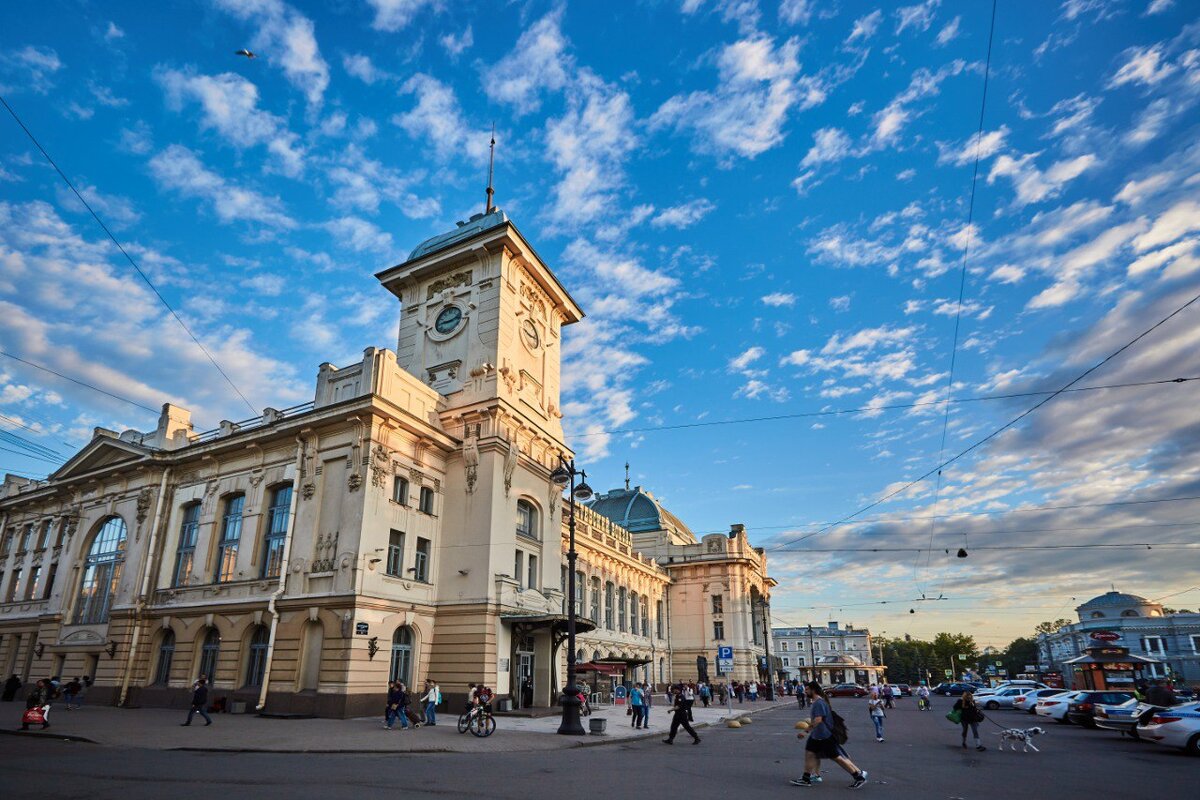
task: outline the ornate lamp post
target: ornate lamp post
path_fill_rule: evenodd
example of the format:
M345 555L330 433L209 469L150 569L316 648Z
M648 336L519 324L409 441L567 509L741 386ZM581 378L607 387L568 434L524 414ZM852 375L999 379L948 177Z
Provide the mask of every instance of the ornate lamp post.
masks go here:
M592 496L593 492L586 482L586 472L575 468L574 458L567 460L560 454L559 465L550 475L550 481L560 488L568 488L569 516L568 579L568 597L567 682L562 699L562 719L557 733L563 735L585 735L580 716L580 703L576 681L576 563L577 555L575 547L575 500L585 501ZM577 475L581 480L576 486Z
M767 679L766 694L766 699L770 701L775 700L774 686L776 681L770 654L770 622L769 603L765 598L761 598L756 602L762 612L763 618L765 661Z

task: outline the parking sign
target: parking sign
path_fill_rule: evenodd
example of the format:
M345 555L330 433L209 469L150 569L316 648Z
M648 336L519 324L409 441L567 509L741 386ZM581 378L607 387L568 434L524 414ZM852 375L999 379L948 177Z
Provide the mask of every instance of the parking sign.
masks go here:
M733 648L730 646L718 646L717 670L719 675L726 675L732 672L733 668Z

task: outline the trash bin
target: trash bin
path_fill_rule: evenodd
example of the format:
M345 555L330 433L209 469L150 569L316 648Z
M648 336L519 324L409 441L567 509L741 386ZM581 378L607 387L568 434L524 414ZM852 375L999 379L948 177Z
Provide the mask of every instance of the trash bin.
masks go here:
M508 697L504 697L497 700L497 710L503 712L508 712L512 710L512 699Z
M244 701L232 701L229 705L229 712L235 714L242 714L246 713L247 707L247 703Z
M593 717L589 719L590 734L605 734L606 732L607 719L602 717Z

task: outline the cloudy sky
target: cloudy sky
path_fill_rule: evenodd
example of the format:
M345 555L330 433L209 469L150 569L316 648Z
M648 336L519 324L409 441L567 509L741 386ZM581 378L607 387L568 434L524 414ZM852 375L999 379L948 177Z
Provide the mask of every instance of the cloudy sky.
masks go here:
M498 200L589 313L567 336L567 415L573 444L598 489L619 486L624 467L700 533L742 521L771 556L777 623L848 621L897 635L961 629L997 646L1110 587L1158 598L1200 584L1193 551L1200 492L1200 382L1092 388L1200 376L1200 302L1183 311L1040 409L930 478L904 488L1046 397L1005 397L1062 387L1200 293L1200 21L1185 0L1080 0L999 3L982 136L978 136L991 2L880 3L849 0L647 0L631 3L223 0L147 5L54 1L0 6L1 91L256 409L308 401L319 362L352 363L366 346L393 346L398 308L371 275L482 206L490 128L496 124ZM92 221L6 113L0 139L0 343L4 351L153 409L167 399L190 408L202 428L251 413ZM64 455L84 444L93 426L152 428L152 413L0 356L0 428ZM56 464L27 457L10 439L0 444L3 470L43 476ZM902 488L846 525L826 526ZM1200 588L1168 602L1200 606ZM977 157L974 225L966 224Z

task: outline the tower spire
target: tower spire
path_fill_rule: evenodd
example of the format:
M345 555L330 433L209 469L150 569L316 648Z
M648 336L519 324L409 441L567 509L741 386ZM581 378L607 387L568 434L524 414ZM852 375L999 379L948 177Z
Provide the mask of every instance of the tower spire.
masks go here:
M624 466L625 466L625 489L628 491L630 488L630 476L629 472L630 466L629 462L627 461Z
M493 186L495 141L495 125L493 121L490 148L488 178L488 182L486 190L486 204L485 213L491 213L494 207L493 202L494 189Z

